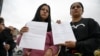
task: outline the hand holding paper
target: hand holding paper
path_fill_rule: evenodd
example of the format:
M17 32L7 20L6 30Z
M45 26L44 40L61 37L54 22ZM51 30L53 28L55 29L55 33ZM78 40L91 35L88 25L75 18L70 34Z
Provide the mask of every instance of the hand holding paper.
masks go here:
M33 21L26 24L26 25L29 29L27 33L26 31L23 35L19 46L24 48L37 49L44 50L45 42L47 29L47 23L41 22L35 22Z
M64 42L67 41L76 41L76 40L71 27L70 24L70 22L65 22L67 23L62 23L60 24L56 23L52 23L52 28L53 36L54 44L66 43Z

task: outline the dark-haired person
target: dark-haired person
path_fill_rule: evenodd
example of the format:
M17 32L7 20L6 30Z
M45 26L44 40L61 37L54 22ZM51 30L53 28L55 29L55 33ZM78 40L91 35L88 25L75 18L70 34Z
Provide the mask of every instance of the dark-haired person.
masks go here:
M15 47L16 47L16 42L15 41L17 38L17 36L19 33L18 29L12 26L7 27L11 30L11 32L13 40L10 44L11 46L9 50L8 51L8 56L13 56L13 52Z
M63 44L61 45L63 45L60 50L60 52L58 56L76 56L73 54L77 53L81 53L82 56L95 56L93 55L94 51L94 50L98 49L100 45L100 26L99 25L94 19L90 18L83 18L82 15L84 11L84 8L82 3L80 2L75 2L71 5L70 10L70 15L72 16L72 20L70 24L71 24L73 32L74 32L75 37L77 41L76 42L74 41L67 41ZM58 21L58 23L62 23L60 22ZM66 37L68 37L67 35Z
M11 29L10 29L6 27L5 28L4 20L1 16L0 19L0 56L7 56L7 53L10 48L11 50L12 45L10 44L14 41L13 40L11 32Z
M55 45L54 47L53 45L52 32L51 34L52 29L51 28L51 19L50 10L50 6L46 4L43 4L38 7L40 8L38 8L34 18L32 21L43 22L47 22L48 24L47 32L46 36L45 49L43 50L29 49L24 49L24 53L23 56L44 56L45 51L49 48L53 49L51 48L56 49ZM23 27L20 32L22 32L23 33L28 31L28 27ZM53 55L52 53L51 55ZM33 25L33 27L34 27L34 26ZM19 39L20 39L20 38L19 37ZM18 40L18 42L19 42L19 41ZM50 46L51 46L51 47L50 48ZM54 50L54 52L55 52L55 51Z
M70 13L72 17L71 25L75 36L77 41L76 42L72 41L66 41L65 44L66 47L70 49L68 50L72 49L76 49L76 52L78 52L82 54L82 56L95 56L93 54L94 50L98 49L98 48L100 45L99 46L100 42L100 26L99 25L94 19L90 18L83 18L82 15L84 11L84 7L82 3L80 2L75 2L71 5L70 9ZM68 52L72 52L75 50L72 50Z

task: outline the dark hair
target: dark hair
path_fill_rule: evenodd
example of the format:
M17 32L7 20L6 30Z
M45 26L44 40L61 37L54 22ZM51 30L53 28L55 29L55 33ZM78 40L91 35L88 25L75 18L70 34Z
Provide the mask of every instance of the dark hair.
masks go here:
M75 2L71 5L70 9L71 9L74 3L79 3L82 8L83 13L84 11L84 7L82 3L80 2Z
M0 18L0 23L3 23L4 21L4 20L1 16Z
M40 11L43 6L48 6L49 10L49 14L47 19L44 21L49 23L48 24L47 32L50 31L51 31L51 19L50 10L50 6L44 3L45 4L40 5L39 8L38 8L34 18L33 17L32 21L37 21L42 22L42 19L40 15Z

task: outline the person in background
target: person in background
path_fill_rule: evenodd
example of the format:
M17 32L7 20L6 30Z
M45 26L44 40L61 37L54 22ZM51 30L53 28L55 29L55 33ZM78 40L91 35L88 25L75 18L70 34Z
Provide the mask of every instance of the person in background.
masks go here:
M74 34L77 41L66 41L66 42L62 44L61 49L59 49L60 51L58 55L59 56L76 56L73 54L77 53L81 53L82 56L94 56L94 51L100 47L100 26L99 25L94 19L90 18L83 18L82 15L84 11L84 7L82 3L80 2L75 2L71 5L70 10L70 15L72 16L72 20L70 24L72 28ZM57 23L61 23L60 19L59 21L58 19Z
M51 25L51 19L50 10L50 6L46 4L43 4L38 7L40 8L38 8L34 18L32 21L43 22L47 22L48 24L47 32L46 37L45 47L44 50L30 49L24 48L23 52L24 50L23 56L44 56L45 50L46 52L48 48L52 49L53 52L54 53L49 55L53 55L57 52L54 50L58 49L54 46L52 37L52 33L51 30L52 32ZM28 27L23 27L20 32L21 32L22 35L23 33L28 31ZM18 43L19 41L19 40L22 38L19 37ZM51 51L50 49L49 51ZM34 27L34 26L33 25L33 27ZM50 46L51 46L51 47L50 48Z
M4 20L1 16L0 18L0 56L7 56L7 53L9 49L10 49L12 45L9 43L12 43L13 39L12 38L11 30L9 28L5 27Z
M17 36L19 33L18 29L14 28L16 27L10 26L7 28L11 29L11 33L13 37L13 40L11 44L10 42L11 46L11 47L8 51L8 56L13 56L13 52L15 47L16 47L16 42L15 42L17 38Z

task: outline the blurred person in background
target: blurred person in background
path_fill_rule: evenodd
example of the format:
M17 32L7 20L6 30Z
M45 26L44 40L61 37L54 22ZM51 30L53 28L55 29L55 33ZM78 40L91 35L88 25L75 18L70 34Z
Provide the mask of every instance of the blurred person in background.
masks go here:
M13 56L13 52L15 47L16 47L16 44L17 36L19 33L18 29L12 26L7 27L10 29L11 29L11 33L13 37L13 40L11 44L12 45L10 49L8 51L8 56Z
M14 41L13 40L11 32L11 29L10 29L6 27L5 28L4 20L1 16L0 19L0 56L7 56L8 49L9 50L12 46L12 44L10 44Z

